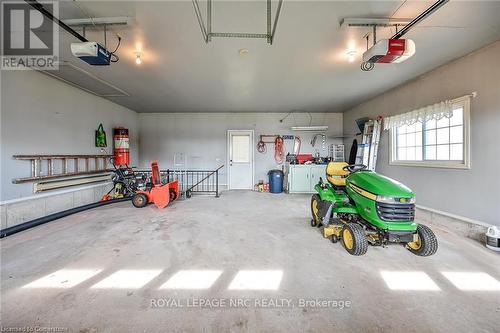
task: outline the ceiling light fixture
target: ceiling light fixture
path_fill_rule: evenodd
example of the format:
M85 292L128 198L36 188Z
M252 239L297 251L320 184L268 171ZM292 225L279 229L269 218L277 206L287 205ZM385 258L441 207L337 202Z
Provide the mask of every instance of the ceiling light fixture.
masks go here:
M240 50L238 51L240 55L245 55L249 53L249 50L246 48L240 48L242 49L238 49Z
M291 130L294 131L317 131L319 132L328 130L328 126L324 126L320 125L321 126L295 126L291 127Z
M136 53L136 58L135 62L138 66L139 65L142 63L141 57L141 53L139 52Z

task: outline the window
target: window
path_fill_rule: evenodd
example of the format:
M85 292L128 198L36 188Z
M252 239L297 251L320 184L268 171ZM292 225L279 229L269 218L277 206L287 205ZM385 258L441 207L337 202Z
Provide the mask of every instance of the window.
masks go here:
M469 110L470 106L469 97L457 99L453 101L452 108L453 113L451 117L444 117L440 119L433 119L422 122L418 121L411 125L405 124L391 128L390 133L391 153L390 160L390 164L397 165L407 165L433 167L466 168L470 168L468 155L469 149Z
M232 135L232 162L239 163L248 163L250 160L250 135Z

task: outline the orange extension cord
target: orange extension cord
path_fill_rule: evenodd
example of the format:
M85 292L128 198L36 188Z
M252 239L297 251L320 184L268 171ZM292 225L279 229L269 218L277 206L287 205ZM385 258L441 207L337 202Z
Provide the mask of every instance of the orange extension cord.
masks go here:
M277 164L282 164L284 160L285 156L284 140L283 139L281 136L277 136L275 140L275 160Z

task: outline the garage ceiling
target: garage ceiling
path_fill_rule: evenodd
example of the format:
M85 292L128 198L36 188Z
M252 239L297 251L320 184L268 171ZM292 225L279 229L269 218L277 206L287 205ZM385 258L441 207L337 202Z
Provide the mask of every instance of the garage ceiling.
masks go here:
M362 28L340 29L339 22L346 17L386 17L413 18L430 5L432 1L284 1L274 44L270 47L264 39L215 39L209 44L204 43L191 1L95 1L61 2L61 19L93 17L128 16L135 18L131 26L111 28L124 38L119 52L120 62L107 67L91 67L70 55L69 44L77 40L65 32L61 33L61 57L128 92L131 96L109 97L112 101L139 112L283 112L296 111L319 112L342 112L376 95L472 51L500 39L500 1L451 1L405 36L416 41L417 54L403 64L379 65L371 72L362 72L359 68L361 54L366 46L363 37L369 30ZM213 31L254 32L264 33L266 29L265 1L213 1ZM356 62L347 62L347 48L353 42L358 50ZM102 33L87 32L88 39L102 41ZM378 32L378 38L388 37L394 32L384 28ZM142 63L139 67L135 63L135 51L142 50ZM241 56L238 50L244 48L250 51ZM109 34L108 42L114 49L114 41ZM205 0L199 0L203 12L206 5ZM273 13L278 2L273 1Z

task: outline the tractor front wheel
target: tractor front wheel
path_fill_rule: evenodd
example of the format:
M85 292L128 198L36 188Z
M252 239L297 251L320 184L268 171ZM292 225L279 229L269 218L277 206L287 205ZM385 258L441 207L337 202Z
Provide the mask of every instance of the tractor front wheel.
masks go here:
M417 228L417 239L413 242L409 242L406 246L408 250L415 254L419 256L430 256L436 253L438 248L438 243L437 239L435 235L430 228L424 225L419 224Z
M321 215L323 211L323 206L324 206L323 202L318 194L314 194L311 199L311 213L312 215L311 226L314 227L321 225L322 217Z
M341 235L342 239L342 243L347 252L353 255L358 256L362 255L366 253L368 248L368 242L365 235L365 232L362 226L356 223L346 223L343 228Z
M148 203L148 197L143 193L138 193L134 195L132 199L132 204L137 208L141 208L145 207Z

